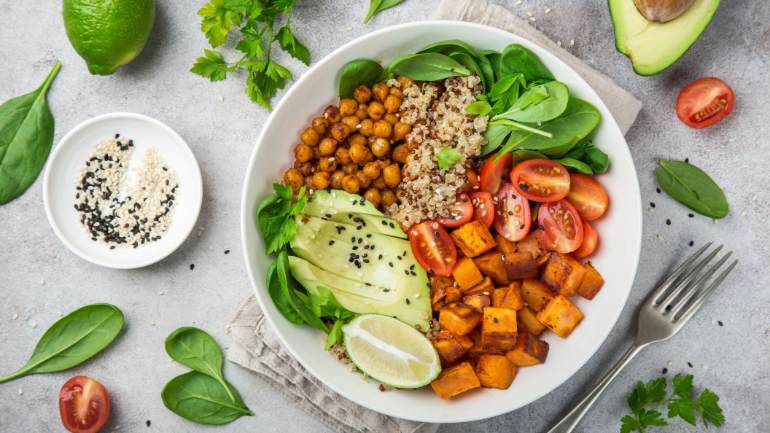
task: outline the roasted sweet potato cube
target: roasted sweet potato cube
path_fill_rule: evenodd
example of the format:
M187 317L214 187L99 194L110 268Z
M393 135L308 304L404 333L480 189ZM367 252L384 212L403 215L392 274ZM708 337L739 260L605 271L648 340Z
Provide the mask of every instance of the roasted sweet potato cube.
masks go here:
M486 354L480 356L477 361L475 370L480 383L482 387L490 388L507 389L511 384L516 374L517 369L506 356Z
M517 311L517 318L519 322L520 327L526 329L526 331L533 335L538 336L545 330L545 326L537 320L536 315L537 313L529 307L525 305L525 307Z
M478 378L472 366L469 362L464 362L455 366L443 370L435 380L431 384L431 386L438 396L443 399L448 399L462 393L481 386Z
M583 314L569 299L562 295L557 295L549 301L537 315L537 320L562 338L567 338L583 318Z
M482 282L484 278L479 269L471 258L463 257L458 262L455 268L452 272L452 274L459 287L463 290L467 290Z
M482 222L475 220L466 224L451 232L452 239L465 256L472 258L480 255L495 247L496 243L489 230Z
M467 305L475 309L480 312L482 312L484 308L491 305L491 299L489 295L478 293L464 296L462 300L463 304Z
M462 357L473 345L473 340L466 336L458 335L446 330L442 330L435 335L432 339L433 345L437 351L441 359L445 364L449 364L453 363Z
M507 285L510 281L508 278L507 272L503 258L503 254L499 252L490 252L473 259L476 265L483 275L490 277L495 284L500 285Z
M439 323L442 329L447 330L459 335L465 335L472 331L477 326L481 320L483 314L464 304L454 304L448 305L441 309L439 313Z
M453 303L459 301L462 297L462 291L457 287L451 286L453 287L448 287L446 290L445 303L450 304L448 303Z
M498 295L500 297L496 306L493 299L493 306L497 307L508 308L519 310L524 307L524 302L521 295L521 282L515 281L508 286L503 288L502 296ZM496 291L500 289L496 289Z
M515 365L519 367L529 366L544 363L547 357L549 349L548 343L539 339L535 336L525 331L518 333L516 344L512 350L506 353L506 357Z
M514 347L516 340L517 328L516 311L508 308L488 307L484 309L481 331L481 343L486 353L504 353Z
M565 296L574 296L581 284L586 272L584 266L572 257L564 254L556 253L551 253L542 276L542 280L552 289L558 293Z
M430 278L430 285L433 290L441 289L445 289L448 287L453 285L454 283L453 279L450 277L431 275Z
M502 236L498 234L494 237L498 248L502 253L513 253L517 252L517 242L511 241Z
M532 279L527 279L522 282L521 289L521 294L524 301L535 311L539 311L549 300L556 295L541 281Z
M517 248L516 252L526 252L531 255L538 265L544 264L548 258L548 251L545 246L542 236L542 230L535 230L516 244Z
M504 254L503 259L507 276L510 281L531 278L535 278L539 276L538 265L532 256L527 253L520 252L516 253L510 253Z
M494 289L494 285L489 277L487 277L482 280L482 282L470 289L465 292L467 295L474 294L481 294L491 296Z
M467 354L471 359L475 361L479 357L485 353L484 349L481 343L481 333L479 328L477 328L467 335L470 337L473 342L473 346L468 350Z
M600 273L594 268L590 262L588 262L583 265L586 271L585 275L581 284L577 289L577 293L582 297L586 299L592 300L602 287L604 283L604 280Z

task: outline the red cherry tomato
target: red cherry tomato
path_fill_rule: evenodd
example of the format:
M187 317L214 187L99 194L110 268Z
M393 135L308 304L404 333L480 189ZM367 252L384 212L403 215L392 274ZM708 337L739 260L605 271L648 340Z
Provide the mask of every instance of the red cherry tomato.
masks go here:
M474 208L468 195L464 193L462 193L457 196L457 202L450 208L448 216L436 219L438 223L445 227L452 228L458 227L468 222L470 222L474 214Z
M582 220L577 210L566 200L542 204L538 211L538 222L543 231L543 237L547 247L554 251L565 254L576 250L583 243L584 233Z
M714 77L704 77L691 82L680 91L676 101L676 112L679 119L688 126L698 129L710 126L720 121L731 113L734 106L735 96L731 87L723 81Z
M440 276L450 276L452 271L457 263L457 253L455 245L449 235L443 227L436 222L428 220L409 228L409 234L410 244L416 259L421 266L433 274Z
M603 186L596 180L588 176L577 173L571 173L570 188L567 198L576 208L584 220L592 221L601 217L607 210L609 203L609 198L607 193Z
M503 182L503 178L510 168L512 160L512 156L510 153L506 153L498 158L496 154L489 156L483 164L480 173L480 181L479 185L481 190L495 195Z
M584 236L583 241L578 249L573 252L573 256L579 259L587 257L594 253L598 245L599 239L598 234L589 222L583 221Z
M500 188L496 196L496 211L494 225L497 232L502 236L511 241L519 241L526 237L530 230L532 221L530 209L529 201L518 193L510 183L504 183Z
M59 396L59 405L62 422L65 428L71 433L96 433L104 426L110 415L111 406L109 396L104 386L95 380L85 376L76 376L67 381L63 386Z
M514 167L510 175L512 184L522 196L530 200L538 202L552 202L560 200L567 196L570 186L570 176L566 168L560 164L551 160L541 159L533 159L521 162Z
M471 202L474 208L474 219L482 222L488 227L490 227L495 219L495 206L492 194L488 192L480 192L472 192L470 195Z

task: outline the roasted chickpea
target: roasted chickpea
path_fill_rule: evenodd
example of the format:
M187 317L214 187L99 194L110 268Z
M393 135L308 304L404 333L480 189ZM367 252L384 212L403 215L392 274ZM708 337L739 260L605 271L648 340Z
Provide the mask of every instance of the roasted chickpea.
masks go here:
M368 104L359 104L358 108L355 114L360 120L364 120L364 119L368 118Z
M348 144L350 145L357 144L364 145L364 147L367 143L367 138L362 135L357 133L350 136L348 140Z
M300 134L301 141L305 144L309 146L313 146L317 145L320 140L320 135L316 130L311 128L307 128Z
M328 128L329 124L327 120L325 118L321 117L315 117L312 121L312 128L317 132L320 134L324 134Z
M335 189L341 189L342 187L342 181L345 175L344 171L338 170L333 173L332 172L330 183L331 187Z
M372 186L373 187L382 190L386 189L387 187L382 176L379 177L373 181Z
M312 163L308 161L308 162L301 163L303 162L297 162L294 164L294 168L298 169L304 176L308 176L310 175L315 171Z
M360 188L367 188L371 185L372 181L372 179L371 179L364 174L363 171L358 171L355 173L355 177L357 178Z
M399 122L399 119L397 115L389 113L386 113L383 119L389 123L389 124L394 125Z
M398 122L394 125L393 136L393 140L400 141L405 139L407 135L411 132L411 125L402 122Z
M379 162L367 162L362 171L369 179L374 180L380 176L382 169Z
M349 154L350 154L350 158L354 163L359 164L364 163L367 157L367 153L369 153L368 149L363 145L356 143L355 144L351 144Z
M294 150L295 156L296 161L302 162L306 162L311 160L314 156L314 152L312 148L304 143L299 143L301 144L297 144Z
M373 85L372 91L376 100L380 102L383 102L389 93L389 88L385 83L381 82Z
M393 204L397 201L397 197L395 193L391 190L384 190L381 194L381 204L384 206L389 206Z
M369 188L364 194L364 198L368 201L372 203L375 207L379 207L381 200L381 195L380 191L376 188Z
M351 130L346 124L342 123L334 123L331 128L330 133L333 138L340 142L345 140L350 134Z
M400 183L401 179L401 170L397 164L393 164L386 166L383 170L383 178L387 186L391 188L396 187Z
M343 189L349 193L353 193L354 194L359 192L360 188L359 182L356 176L350 174L345 176L342 180L342 185Z
M357 131L358 128L360 124L360 120L357 116L353 115L349 116L344 116L341 122L347 126L350 130L351 131Z
M378 120L374 125L374 135L378 137L387 138L389 137L392 131L392 125L385 120Z
M385 108L382 103L375 101L370 103L368 107L368 114L370 118L374 120L380 120L385 113Z
M358 169L358 165L354 163L348 163L350 164L346 164L342 167L342 171L347 175L349 175L355 173Z
M372 96L372 90L364 85L360 85L355 89L354 93L354 97L358 103L364 104L369 102Z
M388 154L390 150L390 143L388 139L380 137L378 137L372 142L371 147L372 153L377 157L382 157Z
M318 166L320 170L326 172L330 173L336 170L338 165L336 158L332 156L328 156L326 157L322 157L319 159Z
M390 96L394 96L400 99L403 99L403 93L401 89L397 87L393 87L389 88L389 94Z
M407 157L409 153L408 145L404 144L400 144L393 149L392 155L392 159L397 162L402 163L406 163Z
M336 149L337 149L338 141L333 138L328 137L321 140L318 147L318 151L320 156L329 156L335 153Z
M323 116L330 124L336 123L340 121L342 116L338 107L332 105L328 105L324 111Z
M351 162L351 161L349 153L349 148L345 147L338 147L336 151L335 152L335 156L338 163L343 165L348 164Z
M370 119L365 119L360 122L360 128L358 129L359 133L365 136L370 136L374 134L374 122Z
M391 94L386 97L383 103L385 108L388 113L395 113L399 110L401 103L401 98Z
M405 76L399 76L398 75L397 80L400 86L400 89L404 89L412 85L412 80Z
M299 170L295 168L289 168L284 174L284 183L290 186L294 191L298 191L304 184L305 178Z
M346 98L340 100L340 112L343 116L347 116L352 115L357 111L358 102L354 99Z
M312 188L317 189L325 189L329 187L331 177L330 173L324 171L320 171L313 174L312 179Z

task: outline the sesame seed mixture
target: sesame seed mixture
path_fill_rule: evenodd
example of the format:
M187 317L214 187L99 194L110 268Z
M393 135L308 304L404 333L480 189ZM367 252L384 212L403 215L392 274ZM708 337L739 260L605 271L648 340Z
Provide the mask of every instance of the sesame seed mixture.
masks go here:
M97 143L88 159L83 166L76 182L75 208L79 214L81 222L93 241L106 242L112 250L119 246L136 248L143 244L159 240L166 232L172 220L176 202L178 184L175 171L166 164L155 148L148 149L136 174L136 182L128 182L129 163L135 147L132 140L121 138L119 134Z
M479 155L486 141L483 134L487 126L488 117L468 115L463 108L476 100L475 96L483 91L480 78L474 75L447 79L442 82L415 82L402 90L404 97L401 107L401 121L412 126L412 131L406 136L410 152L402 172L403 179L398 188L399 202L389 207L387 212L404 226L410 226L421 221L449 215L450 208L455 204L457 192L466 182L466 168ZM444 171L439 168L436 156L443 147L457 150L462 156L458 162Z

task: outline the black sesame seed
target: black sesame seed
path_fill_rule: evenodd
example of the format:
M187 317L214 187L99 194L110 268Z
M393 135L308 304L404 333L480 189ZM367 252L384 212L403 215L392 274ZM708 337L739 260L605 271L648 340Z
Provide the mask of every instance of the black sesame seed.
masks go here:
M693 368L693 364L692 363L688 361L687 364L690 368Z
M665 366L662 370L662 374L664 375L667 374L668 370Z
M225 256L226 255L230 253L230 250L228 249L224 251Z
M195 266L194 264L190 264L189 268L190 270L194 270Z
M352 249L355 250L353 251L358 250L358 246L353 246Z
M372 236L372 234L370 233L366 235L367 238L371 238Z
M717 322L720 327L725 325L723 323L722 321L721 321L719 321Z
M657 205L653 202L650 202L650 206L651 208L655 208L656 206Z
M409 298L405 298L405 301L407 305L411 304L411 300L410 302Z
M689 158L685 158L684 162L689 163Z
M671 220L669 219L666 220L666 225L671 225Z
M661 193L661 189L660 188L656 188L656 191L659 195Z
M691 247L694 245L694 241L690 241L689 244L690 248Z
M692 213L688 213L688 217L690 218L694 218L694 214Z
M148 420L146 420L146 426L149 427L151 426L151 422L148 418Z
M392 269L394 266L395 265L391 262L389 262L388 264Z
M395 224L391 222L389 224L390 229L391 228L395 228Z

